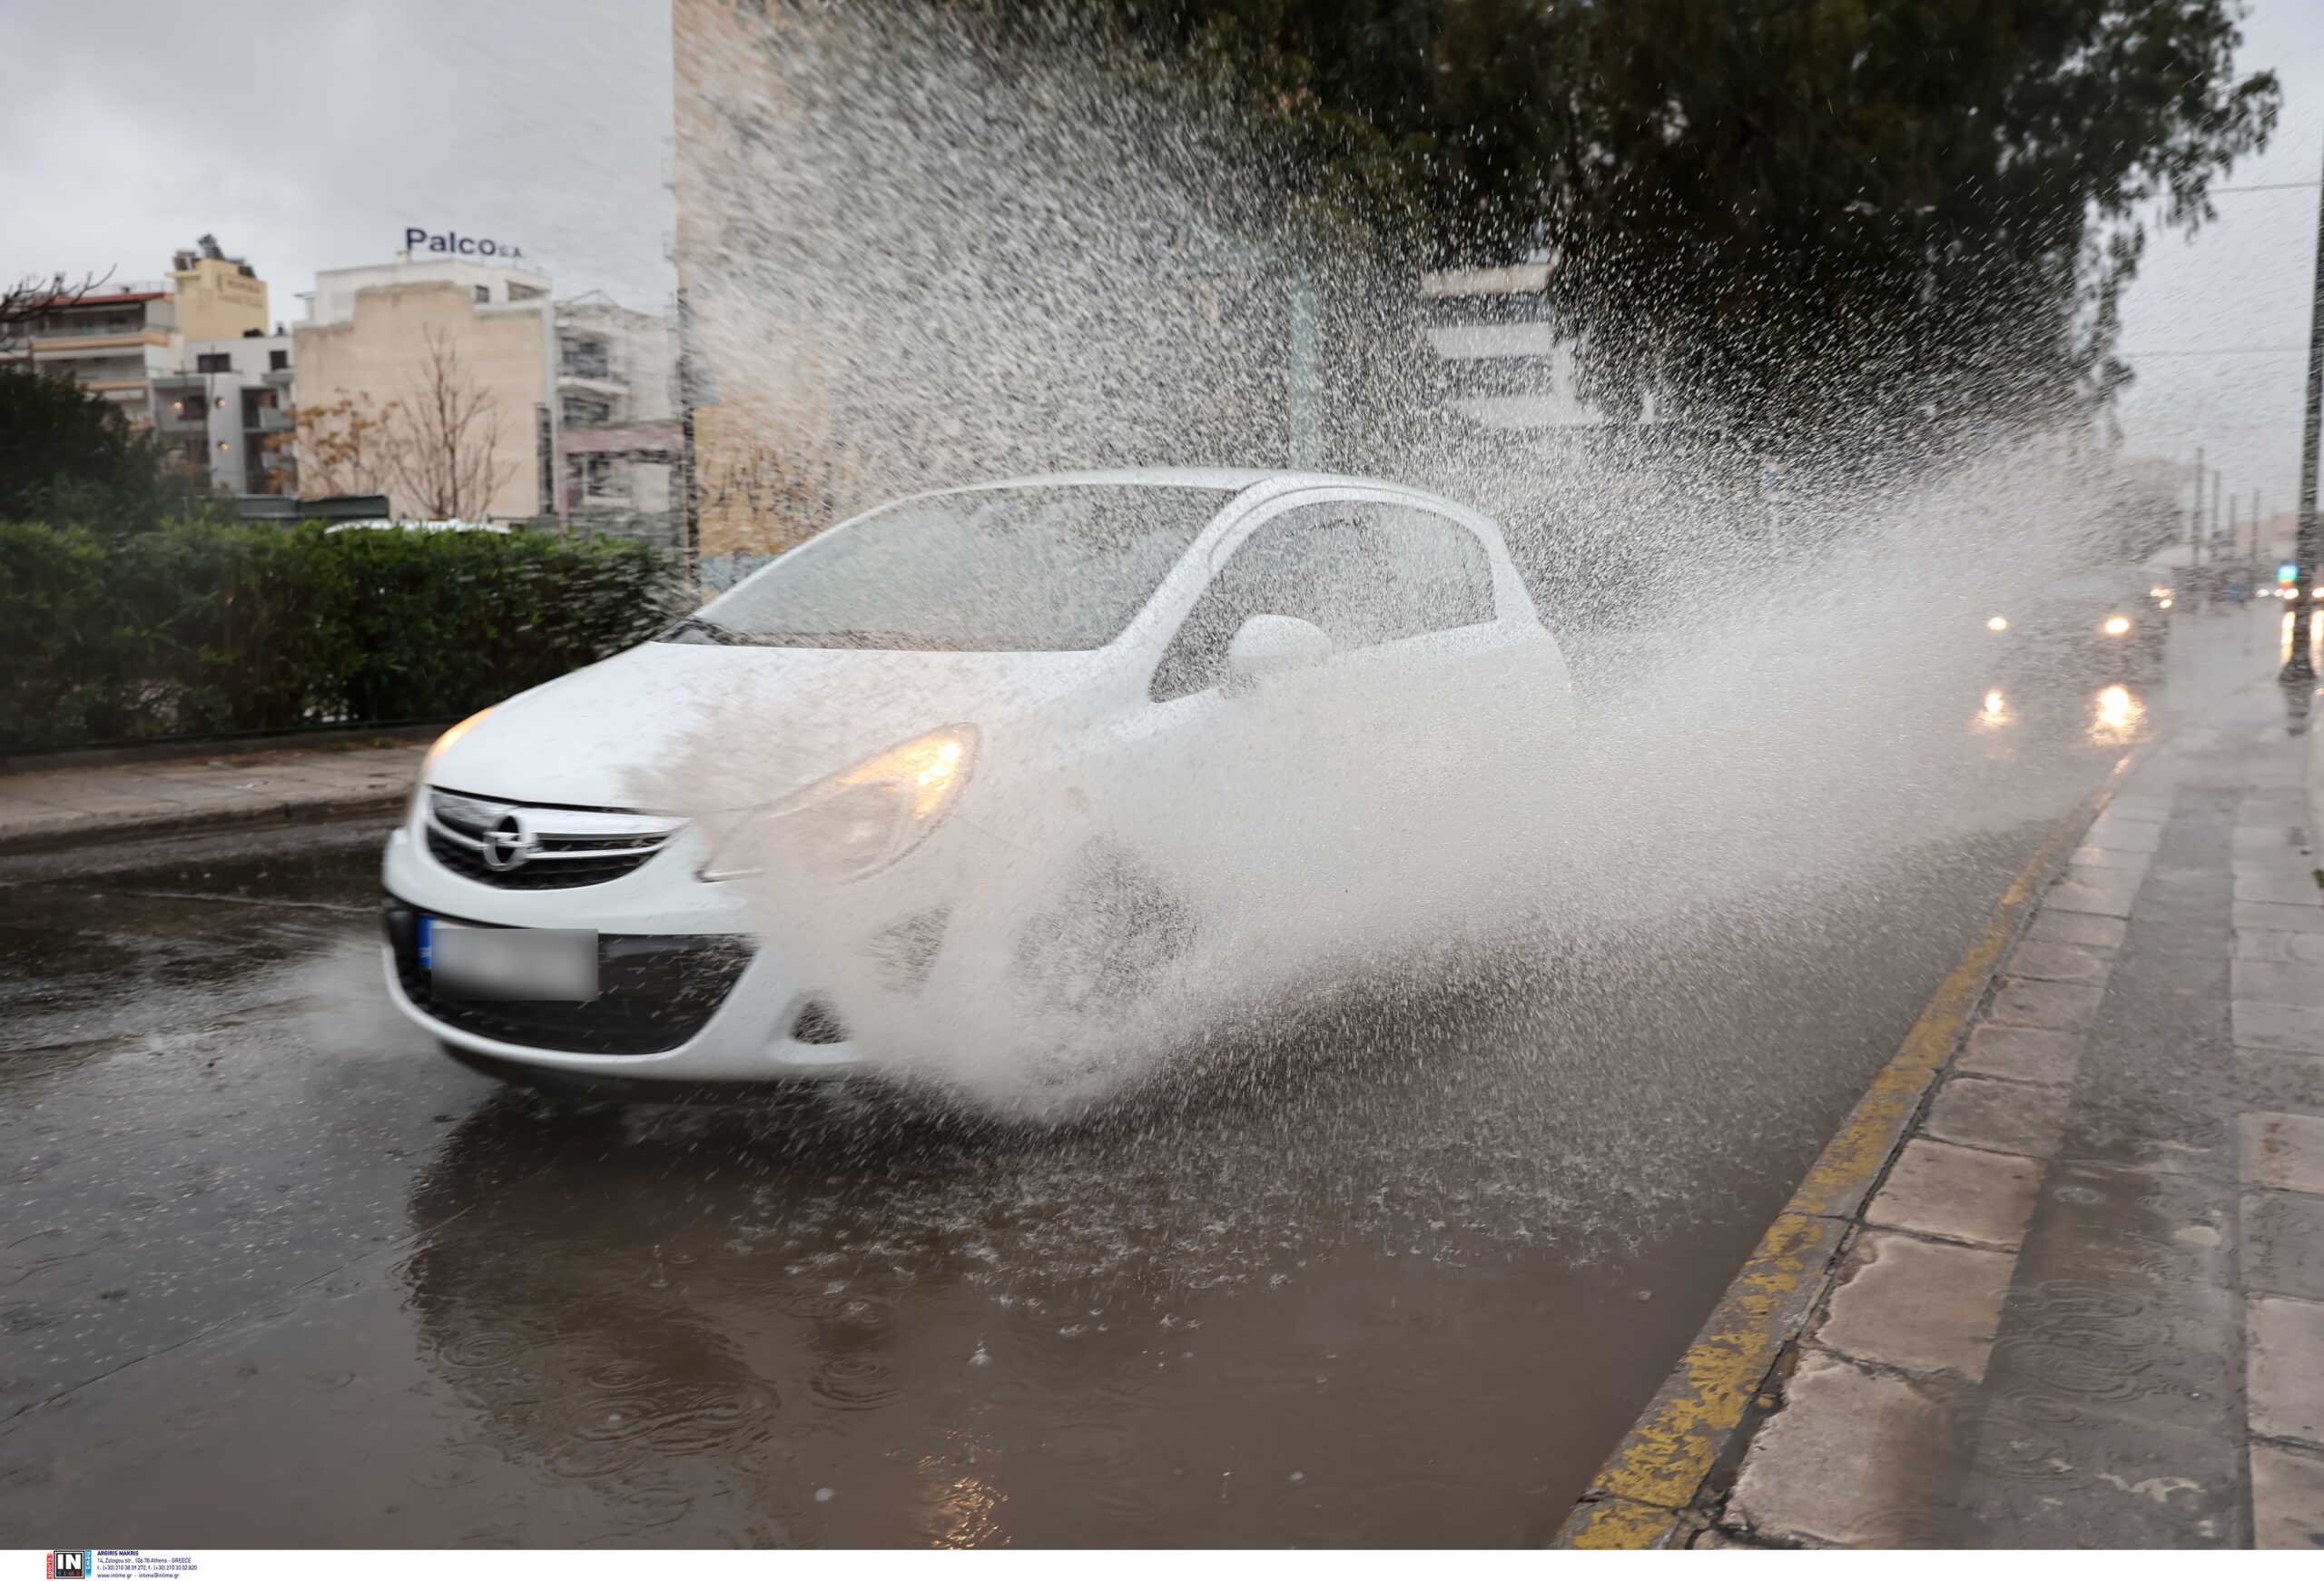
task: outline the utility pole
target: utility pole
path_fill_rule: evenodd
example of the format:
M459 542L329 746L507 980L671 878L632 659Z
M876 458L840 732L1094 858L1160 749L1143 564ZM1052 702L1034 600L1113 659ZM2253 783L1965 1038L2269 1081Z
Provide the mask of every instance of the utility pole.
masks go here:
M2308 361L2300 489L2296 542L2295 617L2290 654L2280 677L2288 687L2307 687L2316 680L2311 627L2311 605L2319 551L2317 506L2319 415L2324 415L2324 190L2319 190L2317 254L2312 287L2310 338Z
M2202 557L2201 547L2206 529L2203 518L2203 490L2206 473L2203 448L2199 445L2195 467L2192 503L2190 515L2191 568L2201 565Z
M2215 469L2211 481L2212 493L2206 548L2206 558L2216 573L2218 567L2218 539L2221 524L2221 499L2223 473ZM2220 589L2215 577L2205 585L2203 604L2207 609L2215 606Z

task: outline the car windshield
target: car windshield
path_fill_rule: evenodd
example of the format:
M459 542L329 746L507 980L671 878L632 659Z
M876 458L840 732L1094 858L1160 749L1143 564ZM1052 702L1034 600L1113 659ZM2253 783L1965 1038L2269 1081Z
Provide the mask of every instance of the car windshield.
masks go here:
M1190 487L1070 485L975 490L899 502L818 539L761 571L665 635L662 640L791 647L996 652L1086 650L1102 647L1119 634L1232 491Z

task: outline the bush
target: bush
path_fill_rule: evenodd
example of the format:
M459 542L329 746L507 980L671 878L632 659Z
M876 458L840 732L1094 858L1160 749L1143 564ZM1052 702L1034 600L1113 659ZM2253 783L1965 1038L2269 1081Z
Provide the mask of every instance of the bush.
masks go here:
M81 527L0 522L0 750L326 726L447 718L471 711L647 638L685 605L669 557L636 541L511 534L357 530L327 535L319 523L291 527L188 521L115 539Z

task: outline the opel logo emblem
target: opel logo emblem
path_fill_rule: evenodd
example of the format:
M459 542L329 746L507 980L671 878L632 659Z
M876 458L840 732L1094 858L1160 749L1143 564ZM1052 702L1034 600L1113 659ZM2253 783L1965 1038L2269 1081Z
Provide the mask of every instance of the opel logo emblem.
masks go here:
M504 816L483 835L483 855L487 865L496 871L506 871L516 868L530 859L540 848L539 837L527 827L518 813L511 812Z

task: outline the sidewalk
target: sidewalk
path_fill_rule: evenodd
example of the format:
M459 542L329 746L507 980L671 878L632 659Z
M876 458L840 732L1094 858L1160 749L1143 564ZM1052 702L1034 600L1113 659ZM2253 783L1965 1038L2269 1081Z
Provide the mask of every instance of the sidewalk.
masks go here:
M245 824L320 819L392 810L407 797L428 744L423 741L386 745L358 740L317 746L0 774L0 852L29 851L103 840L210 829Z
M1723 1353L1732 1360L1729 1408L1677 1375L1561 1535L1570 1546L2324 1548L2324 891L2313 877L2303 794L2309 741L2288 736L2280 695L2262 685L2147 750L2019 932L1878 1177L1844 1208L1796 1207L1778 1225L1680 1370L1715 1376ZM1669 1431L1672 1398L1693 1414ZM1756 1323L1762 1350L1734 1337ZM1655 1477L1685 1462L1687 1480Z

